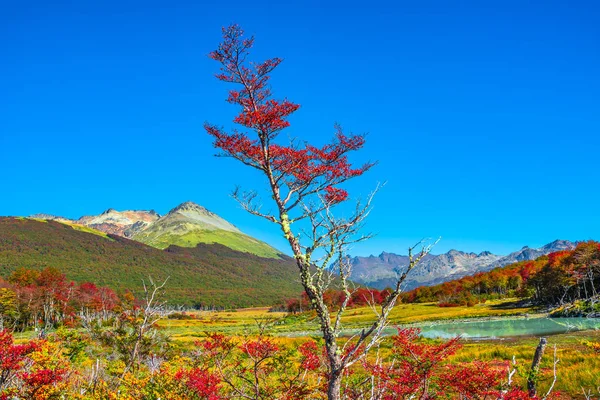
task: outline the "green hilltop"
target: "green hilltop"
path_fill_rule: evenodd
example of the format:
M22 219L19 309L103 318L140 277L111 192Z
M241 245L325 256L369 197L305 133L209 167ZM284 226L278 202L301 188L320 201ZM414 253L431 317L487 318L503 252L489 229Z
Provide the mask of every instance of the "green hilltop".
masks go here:
M274 258L279 258L279 252L265 243L242 233L237 227L203 207L192 202L185 202L173 209L169 213L155 221L143 230L132 236L133 239L161 249L166 248L171 245L175 245L183 247L194 247L201 242L209 244L218 243L235 250L254 254L261 257Z
M141 242L160 249L164 249L171 245L183 247L194 247L200 243L211 244L221 244L234 250L248 253L267 258L279 258L279 252L267 244L249 236L244 234L219 230L210 230L192 229L182 234L172 234L166 233L154 235L153 229L149 228L148 230L134 236L134 239Z
M43 222L31 219L0 217L0 276L5 277L19 267L42 269L46 267L55 267L65 273L68 278L77 282L88 281L111 287L118 291L141 288L142 280L151 277L158 282L170 277L166 288L166 298L173 304L231 307L264 306L278 303L301 292L295 264L291 258L279 254L266 244L234 231L212 230L202 240L218 242L209 238L221 235L219 239L227 241L231 247L238 246L239 252L222 244L193 243L197 238L186 236L194 232L181 235L184 239L172 240L190 247L170 246L163 250L116 235L99 232L49 220ZM258 242L251 252L278 258L268 258L246 252L251 249L236 241L237 237ZM168 244L168 234L159 236L160 248Z

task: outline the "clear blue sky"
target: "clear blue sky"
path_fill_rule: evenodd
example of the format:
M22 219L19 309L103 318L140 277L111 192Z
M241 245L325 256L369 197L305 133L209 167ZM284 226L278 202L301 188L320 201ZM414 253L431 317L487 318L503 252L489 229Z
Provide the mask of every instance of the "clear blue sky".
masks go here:
M154 209L163 214L182 201L194 200L231 221L244 230L285 250L285 244L275 227L246 215L228 195L237 182L253 188L261 184L255 174L230 160L218 158L201 124L206 121L228 126L236 110L224 101L228 87L213 78L218 66L205 56L220 42L220 27L236 21L256 37L256 57L279 56L285 59L272 80L275 94L303 105L293 117L290 135L321 143L331 135L334 121L354 132L369 132L367 147L355 160L380 160L377 167L350 187L352 195L366 194L379 181L389 182L377 198L367 227L379 236L355 249L355 253L404 252L407 245L424 236L443 236L436 253L453 248L504 253L525 245L539 246L555 239L600 239L600 182L600 7L596 1L370 1L364 2L258 1L171 1L4 2L0 19L0 168L1 174L0 215L26 215L43 212L73 217L99 213L105 209Z

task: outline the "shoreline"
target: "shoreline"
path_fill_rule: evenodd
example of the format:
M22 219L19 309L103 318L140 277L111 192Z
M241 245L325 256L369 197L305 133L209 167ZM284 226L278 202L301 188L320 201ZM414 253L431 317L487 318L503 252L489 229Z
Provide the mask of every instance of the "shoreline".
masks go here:
M486 322L505 321L536 320L541 319L556 320L547 313L535 313L524 315L498 316L446 319L400 324L388 324L384 329L384 337L394 333L389 332L394 331L396 327L401 328L428 328L443 325L465 324ZM501 336L461 337L465 341L473 342L482 341L501 341L519 338L550 336L562 334L569 332L577 332L597 329L599 328L579 329L574 326L565 332L549 332L542 335L534 333L521 335ZM321 332L317 329L313 330L307 330L280 332L275 333L276 336L293 338L304 337L321 337ZM345 337L349 337L359 333L361 329L357 327L350 327L342 331L341 336ZM562 317L565 319L589 319L584 317Z

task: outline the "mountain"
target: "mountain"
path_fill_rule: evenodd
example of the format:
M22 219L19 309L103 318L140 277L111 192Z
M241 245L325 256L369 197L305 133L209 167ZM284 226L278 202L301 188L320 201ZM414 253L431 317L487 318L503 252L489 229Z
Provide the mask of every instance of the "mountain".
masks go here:
M495 263L489 266L488 270L496 267L503 266L517 262L527 260L533 260L543 255L558 251L574 249L577 243L572 242L565 240L556 240L538 249L532 249L527 246L502 258Z
M452 250L444 254L436 255L427 255L421 262L409 275L405 283L407 291L422 285L430 286L480 272L488 271L494 268L525 260L533 260L543 255L562 250L575 248L575 243L564 240L557 240L537 249L533 249L526 246L506 256L495 255L487 250L478 254ZM397 274L403 272L409 261L407 256L383 252L379 256L355 257L351 259L353 270L351 278L358 283L380 289L391 286L395 283Z
M185 202L171 210L168 214L161 216L154 211L146 211L134 210L118 211L110 208L98 216L84 216L75 220L47 214L34 214L30 218L56 221L70 225L78 225L88 227L105 233L132 239L160 249L164 249L171 245L177 245L183 247L194 247L200 243L218 243L235 250L270 258L278 258L280 252L265 243L245 234L233 225L216 214L193 202Z
M130 238L139 232L145 229L161 217L154 210L148 211L143 211L127 210L121 212L113 209L109 209L97 216L84 216L75 222L104 232Z
M30 216L29 218L40 220L52 220L63 223L68 224L72 224L76 223L75 221L67 218L62 217L49 214L38 213L40 214L35 214Z
M165 248L172 244L183 247L193 247L200 243L219 243L236 250L251 253L264 257L277 258L279 252L265 243L242 233L237 227L203 207L191 202L186 202L173 209L166 215L158 219L143 230L133 235L132 239L139 241L158 248Z
M122 292L127 289L140 292L142 280L151 277L157 282L169 278L166 288L166 298L173 304L196 304L229 307L264 306L281 303L284 299L296 296L302 290L298 280L296 265L291 258L284 256L276 259L259 257L255 255L237 251L219 244L200 244L192 248L172 246L162 250L111 233L107 234L82 225L60 223L49 218L38 220L23 218L0 217L0 276L5 277L19 267L39 269L52 266L66 274L68 278L77 282L90 281Z

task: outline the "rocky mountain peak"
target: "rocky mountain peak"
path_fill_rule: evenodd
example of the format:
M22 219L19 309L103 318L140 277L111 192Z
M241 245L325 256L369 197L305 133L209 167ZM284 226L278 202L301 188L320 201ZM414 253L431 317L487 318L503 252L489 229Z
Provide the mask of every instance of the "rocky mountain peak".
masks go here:
M55 215L43 213L36 213L38 214L33 214L28 217L30 218L39 219L54 220L52 219L62 218Z
M425 285L431 285L489 270L498 267L525 260L532 260L542 255L561 250L574 248L575 244L565 240L557 240L538 249L526 246L506 256L496 255L488 251L483 251L479 254L469 253L454 249L439 255L427 255L411 273L405 283L407 289ZM353 268L352 277L356 282L381 289L395 283L397 269L405 268L408 262L408 257L391 253L382 252L379 257L356 257L352 259Z
M119 211L113 208L110 208L98 215L84 216L75 222L82 225L88 226L106 233L113 234L130 238L136 233L142 230L150 224L157 220L160 216L153 211L151 212L140 210L131 210Z
M179 213L197 213L205 215L216 215L211 212L204 207L196 203L189 201L185 201L187 202L182 203L171 210L170 210L168 214Z
M174 208L168 214L161 216L154 210L128 210L120 211L110 207L100 214L83 216L77 220L70 220L47 214L36 214L32 218L55 220L59 222L86 226L105 233L129 238L162 249L174 245L182 247L194 247L201 243L219 243L232 249L257 255L262 257L279 258L280 252L263 242L241 232L237 227L218 215L198 204L187 200Z
M37 214L34 214L29 216L29 218L38 219L48 220L52 220L63 223L72 223L76 222L70 219L50 214L40 213Z
M543 250L554 252L555 251L568 250L574 248L576 244L567 240L556 240L550 243L549 243L542 247Z
M144 232L152 235L159 234L159 230L163 234L169 232L179 235L185 234L193 231L204 230L208 231L219 230L240 233L239 229L218 215L198 204L190 201L185 201L168 212L165 216L158 219L153 225L152 230Z

